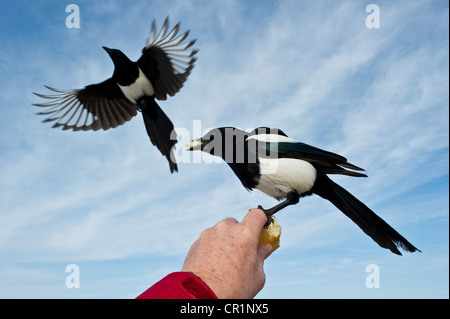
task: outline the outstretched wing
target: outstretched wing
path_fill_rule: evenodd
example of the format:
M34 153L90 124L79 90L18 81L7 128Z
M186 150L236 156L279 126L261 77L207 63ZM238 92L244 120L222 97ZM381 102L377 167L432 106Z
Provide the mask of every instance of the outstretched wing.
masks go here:
M69 90L60 90L45 86L58 94L48 95L33 93L39 97L52 100L50 102L33 104L47 109L37 114L42 115L51 115L43 122L57 121L52 127L61 127L65 130L73 129L74 131L83 130L94 130L114 128L128 121L137 114L136 106L127 99L112 78L100 83L87 86L83 89Z
M182 42L187 38L189 31L177 36L180 26L179 22L168 34L169 19L166 18L162 28L158 34L156 34L156 23L153 21L150 35L146 45L142 51L142 55L137 62L140 68L151 82L155 91L155 97L159 100L166 100L167 95L172 96L176 94L182 87L194 66L196 60L195 55L198 51L189 49L196 41L195 39L189 42Z

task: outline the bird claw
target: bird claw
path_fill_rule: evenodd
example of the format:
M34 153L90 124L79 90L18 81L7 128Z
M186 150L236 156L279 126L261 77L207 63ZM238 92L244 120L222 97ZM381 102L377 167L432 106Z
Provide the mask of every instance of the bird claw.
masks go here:
M270 225L273 221L273 219L271 215L273 215L273 213L269 210L271 209L266 210L260 205L259 204L257 208L263 211L265 214L267 218L267 221L265 225L264 226L266 227Z

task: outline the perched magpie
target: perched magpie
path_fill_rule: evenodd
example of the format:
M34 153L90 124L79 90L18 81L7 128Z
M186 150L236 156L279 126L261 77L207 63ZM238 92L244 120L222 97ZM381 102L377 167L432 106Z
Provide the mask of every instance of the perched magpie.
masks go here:
M180 26L179 22L168 34L169 21L167 17L158 35L155 22L153 21L150 35L146 45L142 51L142 56L135 62L131 61L124 53L117 49L103 48L109 55L115 66L112 77L100 83L86 86L82 89L68 90L60 90L45 86L49 89L57 93L56 95L33 94L52 101L33 105L50 108L37 114L52 115L43 122L56 121L53 127L61 127L65 130L94 130L114 128L132 119L138 111L142 112L146 129L151 141L168 160L171 172L178 171L177 166L174 160L172 147L176 144L176 135L173 124L154 99L166 100L167 95L173 96L180 90L194 66L196 50L188 49L197 41L182 42L188 37L189 31L177 36Z
M246 189L251 190L255 188L278 200L286 199L277 205L269 209L263 209L268 217L268 223L271 223L271 215L288 206L298 203L301 197L316 194L329 201L333 204L355 223L381 247L389 249L396 254L401 256L398 246L409 252L420 251L415 247L364 204L346 190L331 180L326 174L339 174L357 177L368 177L360 171L364 170L350 163L344 157L297 141L288 137L282 130L260 127L249 133L232 127L222 127L210 131L201 138L187 144L188 150L201 150L212 155L221 157L231 168Z

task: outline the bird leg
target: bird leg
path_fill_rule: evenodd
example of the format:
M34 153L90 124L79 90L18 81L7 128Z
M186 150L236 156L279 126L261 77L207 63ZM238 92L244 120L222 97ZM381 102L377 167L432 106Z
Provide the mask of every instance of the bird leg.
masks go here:
M294 189L287 194L286 199L282 202L269 209L265 209L260 205L258 205L258 209L259 209L263 210L267 217L267 221L265 225L266 226L270 225L273 221L272 215L284 208L291 205L297 204L299 201L300 196L299 195Z

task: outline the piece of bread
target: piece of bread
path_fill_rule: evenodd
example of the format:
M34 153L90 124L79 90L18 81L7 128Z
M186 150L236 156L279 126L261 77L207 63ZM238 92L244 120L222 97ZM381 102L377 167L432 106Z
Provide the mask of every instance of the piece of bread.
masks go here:
M268 226L263 228L260 235L259 244L264 243L268 243L272 245L274 252L277 248L281 247L280 246L281 227L274 216L272 216L273 220L273 222Z

